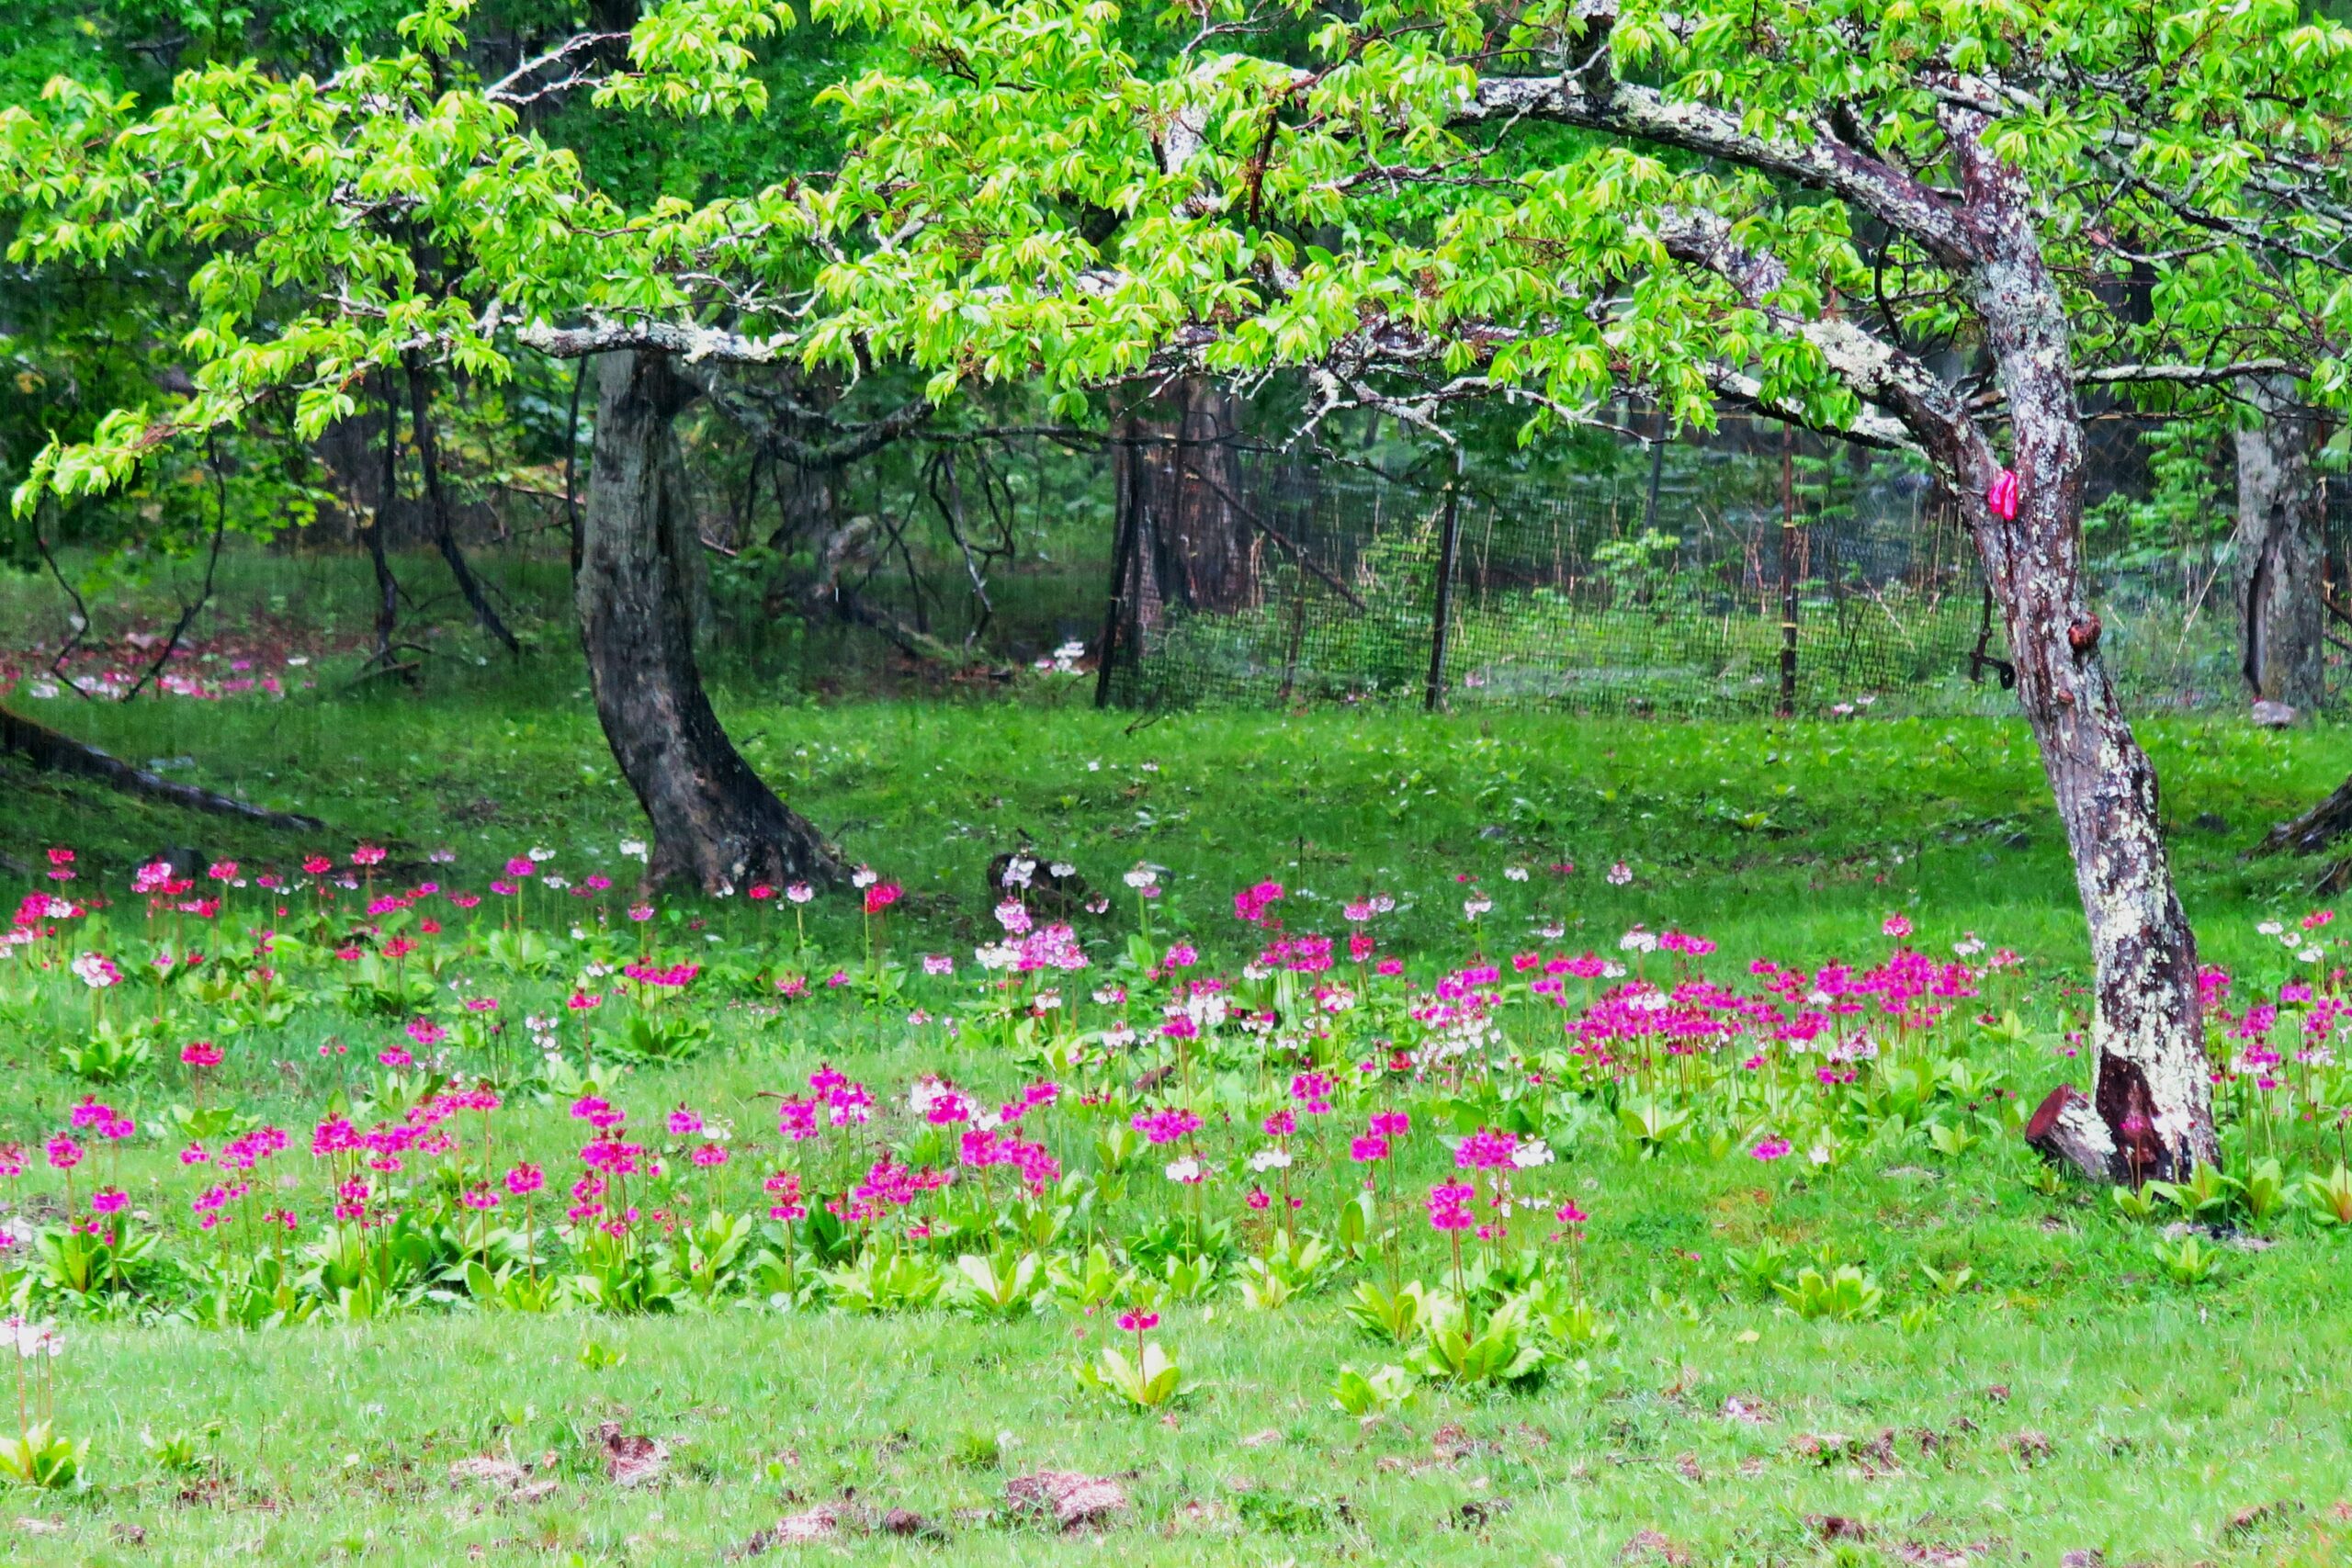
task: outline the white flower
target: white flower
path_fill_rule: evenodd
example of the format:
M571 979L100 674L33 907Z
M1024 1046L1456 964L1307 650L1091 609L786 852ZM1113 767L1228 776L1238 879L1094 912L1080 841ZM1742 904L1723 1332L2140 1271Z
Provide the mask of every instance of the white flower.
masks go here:
M1465 918L1475 919L1493 908L1491 899L1483 895L1474 895L1464 900L1463 907Z
M1554 1152L1549 1145L1540 1140L1528 1140L1518 1143L1512 1150L1511 1163L1514 1168L1521 1169L1532 1168L1553 1163Z
M1057 861L1051 863L1049 870L1051 875L1057 879L1066 879L1075 874L1077 869L1072 863Z
M2276 920L2268 920L2260 923L2257 927L2258 933L2267 936L2279 936L2284 931L2283 923Z
M1514 865L1505 868L1504 874L1506 879L1514 882L1522 883L1529 880L1529 873L1526 867Z
M1251 1170L1261 1173L1290 1168L1294 1157L1285 1150L1272 1145L1260 1150L1251 1156L1249 1163Z
M1658 941L1657 936L1638 926L1628 931L1621 939L1620 945L1622 951L1645 953L1657 951Z
M1139 864L1124 874L1123 880L1130 888L1142 889L1154 886L1159 878L1157 869L1145 864Z
M1170 1163L1166 1168L1166 1176L1172 1181L1186 1184L1196 1183L1203 1179L1206 1170L1199 1160L1191 1156L1185 1156Z
M641 863L649 860L649 847L643 840L622 840L619 845L619 853L625 857L638 859Z
M861 864L854 872L852 878L853 887L861 890L872 886L879 881L878 874Z
M2309 963L2318 963L2323 957L2323 951L2318 945L2311 945L2301 949L2296 955L2300 961Z
M1114 1049L1122 1049L1134 1043L1136 1034L1133 1028L1124 1021L1106 1028L1102 1032L1102 1041L1106 1046Z
M1622 886L1629 885L1634 879L1634 874L1629 865L1622 860L1613 863L1606 874L1606 880L1611 886Z
M804 905L811 901L814 896L814 889L808 883L797 882L787 886L785 896L791 902L797 905Z
M543 863L554 858L556 852L552 849L541 846L535 846L526 851L527 858L536 863Z

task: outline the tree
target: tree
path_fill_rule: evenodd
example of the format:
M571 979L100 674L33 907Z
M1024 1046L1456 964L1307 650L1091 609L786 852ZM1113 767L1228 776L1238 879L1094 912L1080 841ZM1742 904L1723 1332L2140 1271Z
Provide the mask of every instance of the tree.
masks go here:
M681 872L707 888L835 877L842 871L838 854L816 829L784 805L737 752L712 710L696 669L688 583L701 554L673 423L695 391L662 354L625 351L601 355L596 364L595 457L584 512L575 594L596 710L616 760L648 815L654 835L649 872L656 880Z
M2234 433L2238 587L2243 623L2243 670L2253 700L2301 710L2315 709L2324 698L2325 613L2322 577L2324 550L2321 494L2313 459L2329 434L2326 414L2304 403L2291 377L2255 377L2248 389L2256 417Z
M2165 856L2154 771L2124 716L2080 572L2085 432L2077 389L2099 384L2195 400L2250 374L2299 374L2323 404L2345 392L2329 344L2345 311L2348 32L2278 0L2233 5L2098 0L1888 6L1882 0L1379 4L1310 26L1296 9L1216 7L1156 32L1082 0L1036 7L842 0L836 10L894 38L910 63L840 89L852 151L827 197L831 232L888 237L830 266L813 344L837 359L906 360L933 371L934 398L966 378L1039 377L1064 397L1122 377L1298 372L1317 389L1309 423L1341 407L1374 407L1434 430L1457 400L1510 396L1534 406L1531 435L1629 385L1702 425L1721 398L1868 444L1910 450L1964 501L2076 870L2096 975L2097 1082L2087 1101L2055 1096L2036 1127L2044 1145L2102 1179L2175 1175L2218 1157L2196 983L2196 947Z
M523 128L526 115L589 87L617 110L730 115L765 103L744 39L774 32L790 13L729 3L673 6L639 21L626 62L605 31L570 37L488 85L472 79L458 0L431 0L399 24L400 46L321 79L243 63L184 72L160 107L61 78L39 108L0 111L0 181L18 219L11 258L58 272L98 268L156 251L185 259L192 318L180 339L194 364L177 397L117 409L74 443L52 437L16 493L20 516L55 500L117 493L176 446L271 419L309 441L354 416L369 389L413 431L437 542L485 628L504 631L456 547L435 451L430 389L437 374L492 382L509 375L517 337L565 357L624 350L599 372L599 406L614 424L598 432L577 598L598 705L618 762L654 821L656 873L687 872L709 888L760 875L832 876L842 868L820 835L759 782L726 737L699 683L687 587L699 572L698 542L680 506L673 416L691 386L657 362L708 355L769 364L788 355L788 339L685 331L611 338L544 327L612 312L688 322L712 308L707 280L733 271L746 292L718 300L742 324L811 253L791 242L808 227L788 194L730 197L706 208L665 197L637 209L588 183L577 155Z

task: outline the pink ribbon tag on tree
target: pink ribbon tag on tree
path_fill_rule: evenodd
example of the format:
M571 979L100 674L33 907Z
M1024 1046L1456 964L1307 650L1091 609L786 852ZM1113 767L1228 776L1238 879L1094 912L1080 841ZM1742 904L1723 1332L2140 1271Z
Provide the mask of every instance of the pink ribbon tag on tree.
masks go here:
M1989 487L1986 498L1989 508L1996 515L2005 520L2015 520L2019 499L2019 485L2015 470L2004 468Z

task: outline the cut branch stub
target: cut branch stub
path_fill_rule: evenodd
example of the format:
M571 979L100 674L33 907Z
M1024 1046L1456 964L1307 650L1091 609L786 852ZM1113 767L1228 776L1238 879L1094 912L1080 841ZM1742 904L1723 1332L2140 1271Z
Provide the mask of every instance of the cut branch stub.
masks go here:
M2088 1180L2104 1184L2113 1179L2109 1167L2115 1151L2114 1140L2088 1098L2072 1084L2060 1084L2046 1096L2027 1124L2024 1134L2026 1143L2052 1164L2070 1167Z

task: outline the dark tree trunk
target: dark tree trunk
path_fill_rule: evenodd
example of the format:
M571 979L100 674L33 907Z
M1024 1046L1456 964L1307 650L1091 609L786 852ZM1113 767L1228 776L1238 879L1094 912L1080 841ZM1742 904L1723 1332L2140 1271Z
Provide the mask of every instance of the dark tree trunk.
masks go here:
M691 585L680 566L699 549L674 428L675 417L695 394L662 355L620 352L604 356L596 365L597 412L575 594L595 705L616 761L639 797L654 829L650 879L684 874L707 890L797 879L832 880L843 871L838 853L811 824L786 807L741 758L718 723L702 686L695 655Z
M2004 616L2017 671L2016 693L2036 739L2072 854L2094 960L2096 1082L2091 1098L2052 1106L2052 1145L2096 1179L2174 1179L2219 1157L2202 1032L2194 937L2176 892L2161 829L2155 772L2132 733L2100 652L2100 623L2087 604L2080 567L2085 446L2064 301L2035 243L2030 195L2023 179L1982 144L1980 126L1960 144L1972 209L1988 254L1969 280L2009 411L2020 499L2014 520L1993 513L1984 498L1999 469L1983 443L1956 459L1988 579Z
M1174 420L1156 432L1159 438L1135 448L1149 478L1145 502L1150 552L1156 565L1159 598L1203 612L1229 613L1254 606L1259 601L1259 551L1257 538L1241 507L1236 400L1229 391L1206 378L1186 378L1172 392Z
M430 377L415 355L409 355L405 367L410 395L413 433L416 444L435 544L478 624L515 655L521 652L518 641L499 616L462 552L455 533L455 522L443 480L431 408Z
M188 808L291 831L319 831L325 826L319 819L306 816L271 811L198 786L168 781L154 773L128 764L100 750L74 739L36 722L0 708L0 751L20 756L39 769L69 773L96 780L120 791Z
M2320 854L2340 839L2352 832L2352 779L2348 779L2327 796L2297 818L2274 826L2259 848L2265 853Z
M2328 434L2323 419L2301 401L2290 378L2264 378L2248 389L2262 420L2236 434L2239 593L2244 637L2242 667L2253 699L2310 712L2324 700L2324 615L2320 595L2324 547L2319 493L2311 459Z
M383 459L380 486L362 536L373 569L377 603L374 623L375 647L370 662L370 670L388 670L394 666L392 640L397 625L399 588L389 561L385 540L385 526L398 491L398 411L390 383L386 381L384 394Z

